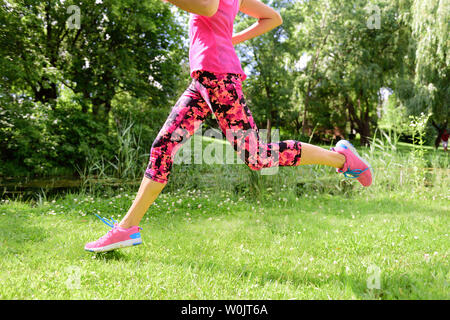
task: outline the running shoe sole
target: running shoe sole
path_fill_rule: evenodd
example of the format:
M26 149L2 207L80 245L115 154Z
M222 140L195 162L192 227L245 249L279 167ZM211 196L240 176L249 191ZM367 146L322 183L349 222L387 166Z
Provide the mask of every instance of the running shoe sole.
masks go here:
M106 246L94 248L85 248L86 251L95 252L103 252L110 251L123 248L130 247L137 245L142 244L142 241L136 242L136 240L135 239L132 239L128 240L114 243Z

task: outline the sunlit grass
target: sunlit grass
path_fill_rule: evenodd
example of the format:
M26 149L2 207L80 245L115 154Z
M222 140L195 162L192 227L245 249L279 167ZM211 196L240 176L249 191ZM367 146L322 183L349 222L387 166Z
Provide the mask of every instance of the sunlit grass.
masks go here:
M83 250L85 243L97 239L109 230L94 214L119 220L127 211L137 190L129 187L115 189L93 184L77 193L53 197L41 192L35 199L24 202L5 200L0 201L0 299L449 299L449 291L449 183L448 154L427 148L423 159L415 158L412 145L392 146L382 141L375 141L370 148L359 148L360 154L367 158L374 168L374 184L369 188L363 188L355 181L346 180L332 168L315 166L282 168L274 175L261 176L242 165L175 165L169 184L141 222L144 243L139 246L105 254L92 254ZM374 286L375 269L380 271L380 287ZM222 143L211 139L203 143Z
M219 190L215 193L193 190L182 194L166 193L159 198L142 222L144 245L111 253L94 255L83 250L84 244L104 234L109 229L95 217L94 213L119 219L131 203L133 195L124 191L113 197L69 195L56 201L35 206L29 203L5 202L0 207L0 257L1 282L0 295L2 299L316 299L449 299L448 233L449 227L448 195L423 192L417 195L409 193L378 194L367 192L350 198L323 194L305 194L300 198L288 192L283 196L273 195L260 202ZM381 289L368 289L369 266L375 266L381 269ZM74 286L72 269L79 273L79 288Z

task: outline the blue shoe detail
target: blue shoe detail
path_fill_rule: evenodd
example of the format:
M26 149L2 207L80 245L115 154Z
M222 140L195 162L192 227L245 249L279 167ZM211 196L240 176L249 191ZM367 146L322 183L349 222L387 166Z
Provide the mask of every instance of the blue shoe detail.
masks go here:
M360 177L361 174L370 169L369 168L369 167L363 170L358 169L350 170L350 168L345 172L343 173L346 178L356 178Z
M347 145L344 144L347 143L353 147L353 146L349 141L345 140L340 140L336 145L337 148L338 146L345 149L348 149Z
M136 232L138 233L131 234L130 237L132 239L136 239L141 238L140 232Z

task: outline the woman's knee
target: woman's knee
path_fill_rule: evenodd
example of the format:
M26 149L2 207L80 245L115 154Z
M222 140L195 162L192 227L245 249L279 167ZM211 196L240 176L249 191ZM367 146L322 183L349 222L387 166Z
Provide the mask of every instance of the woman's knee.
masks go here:
M253 164L247 163L247 166L253 171L259 171L263 169L263 165L261 164Z

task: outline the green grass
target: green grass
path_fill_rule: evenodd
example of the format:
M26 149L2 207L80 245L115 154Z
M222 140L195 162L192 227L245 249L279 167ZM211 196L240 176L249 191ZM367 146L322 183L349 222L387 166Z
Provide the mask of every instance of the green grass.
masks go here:
M362 148L358 151L374 166L374 184L369 188L363 188L355 181L346 180L332 168L313 166L280 169L276 175L262 176L241 165L175 165L169 185L148 212L141 225L144 243L140 246L102 254L92 254L83 250L85 243L99 238L109 229L95 217L95 213L118 220L128 209L136 193L136 188L114 190L88 183L78 194L68 194L54 198L40 192L34 201L0 200L0 299L450 299L449 236L449 203L450 175L448 155L430 148L423 148L423 159L417 157L417 148L404 144L395 149L385 143L373 143L371 148ZM367 282L375 277L374 268L380 270L380 288L370 288Z
M274 195L262 203L220 191L213 193L193 190L183 194L167 193L161 196L142 223L144 244L137 247L104 254L91 254L83 250L84 244L104 234L109 229L92 214L99 212L106 217L113 215L117 220L129 205L133 195L122 192L115 197L96 197L69 195L56 201L35 206L28 204L8 201L0 206L0 299L445 299L449 299L449 242L448 195L431 193L414 194L410 193L378 194L367 191L353 197L305 194L300 199L287 192L285 198ZM381 269L381 289L367 289L368 269L371 264ZM80 281L79 288L70 287L70 268L77 268Z

